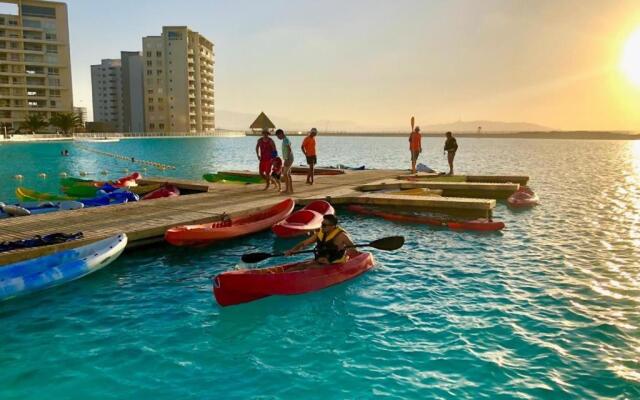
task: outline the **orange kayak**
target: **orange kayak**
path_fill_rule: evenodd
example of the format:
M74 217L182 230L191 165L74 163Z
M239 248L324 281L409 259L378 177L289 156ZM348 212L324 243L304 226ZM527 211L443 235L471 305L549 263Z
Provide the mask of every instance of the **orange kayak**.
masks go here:
M247 235L271 228L275 224L283 220L289 216L294 208L296 202L292 199L286 199L278 204L248 215L235 217L225 220L212 223L197 225L189 225L179 226L168 229L165 233L165 240L173 245L183 246L209 244L215 242Z

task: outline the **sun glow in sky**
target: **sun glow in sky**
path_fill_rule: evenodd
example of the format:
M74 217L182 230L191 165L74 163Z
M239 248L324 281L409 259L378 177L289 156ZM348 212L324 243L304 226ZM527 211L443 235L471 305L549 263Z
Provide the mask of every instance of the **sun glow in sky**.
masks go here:
M640 26L629 38L625 44L621 60L620 67L629 80L635 85L640 86Z

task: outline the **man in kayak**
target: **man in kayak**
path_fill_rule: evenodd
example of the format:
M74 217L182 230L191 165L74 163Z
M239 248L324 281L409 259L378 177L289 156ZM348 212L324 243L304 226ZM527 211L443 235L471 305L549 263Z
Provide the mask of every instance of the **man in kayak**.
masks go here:
M329 214L324 216L320 230L308 238L298 244L284 254L288 256L316 242L315 256L315 260L303 263L295 269L299 269L316 268L323 267L330 264L342 263L346 262L355 251L353 247L349 247L354 245L347 232L338 226L338 220L335 215Z
M306 183L313 186L314 180L314 168L317 163L316 149L316 145L315 138L317 134L317 128L311 128L307 137L303 140L301 148L306 158L307 162L309 166L309 171L307 175Z
M259 174L266 182L265 190L269 188L272 159L272 155L276 150L275 142L269 137L270 133L266 128L262 132L262 137L258 139L255 150L259 161Z
M444 146L444 150L447 154L448 158L448 162L450 169L448 175L453 175L453 163L456 152L458 148L457 142L455 138L453 137L451 132L446 132L446 141Z
M421 142L421 138L420 129L417 125L412 132L409 137L410 148L411 158L411 173L414 174L416 173L416 164L418 157L422 151Z

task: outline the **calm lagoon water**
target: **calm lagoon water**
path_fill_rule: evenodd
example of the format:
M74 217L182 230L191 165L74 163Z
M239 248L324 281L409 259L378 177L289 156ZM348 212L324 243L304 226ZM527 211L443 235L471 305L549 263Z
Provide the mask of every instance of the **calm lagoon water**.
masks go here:
M0 303L0 399L83 398L284 398L543 399L640 399L640 142L497 139L461 139L457 163L459 172L486 174L528 174L543 204L531 211L513 212L500 203L494 215L508 226L499 234L464 233L393 223L339 212L345 227L360 241L401 233L408 239L404 249L392 253L376 251L377 268L345 284L307 295L271 298L223 310L213 301L209 276L236 267L243 252L287 247L268 232L202 249L181 249L163 245L127 253L106 269L78 281L28 297ZM255 168L254 138L135 140L91 145L102 150L178 166L175 171L150 171L146 174L194 178L218 169ZM68 143L0 145L0 196L12 201L16 174L23 174L25 186L54 192L60 171L76 175L81 171L115 177L131 164L81 150ZM407 168L407 140L392 138L318 138L320 165L339 163L381 168ZM425 157L430 166L445 170L441 139L427 139ZM298 160L301 138L292 139ZM71 157L58 156L65 147L71 151ZM40 171L49 174L47 179L37 178Z

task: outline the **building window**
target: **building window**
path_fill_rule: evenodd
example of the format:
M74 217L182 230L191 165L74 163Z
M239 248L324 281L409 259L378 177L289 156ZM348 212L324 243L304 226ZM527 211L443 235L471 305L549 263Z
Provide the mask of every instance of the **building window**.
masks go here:
M153 89L149 89L148 92L148 94L153 94Z
M152 66L152 61L150 60L149 59L146 63L147 66Z
M157 50L156 55L157 57L161 57L162 56L162 52L158 51Z
M46 40L50 40L52 41L57 40L57 34L55 33L46 33L45 36Z
M154 123L150 123L149 126L150 129L155 129L155 125Z
M151 113L152 112L154 111L154 106L149 106L148 109Z
M52 100L50 102L50 107L55 108L56 106L56 101Z
M157 72L158 75L161 75L162 74L162 70L160 69L158 69Z
M147 51L146 54L147 57L152 57L152 53L151 51Z
M153 98L151 97L149 98L148 99L148 103L153 103Z
M153 74L153 71L151 70L147 70L147 76L149 76Z
M45 18L50 18L55 19L56 15L55 8L47 7L32 6L28 5L22 5L22 15L27 16Z
M159 125L159 129L164 129L164 123L160 123Z

